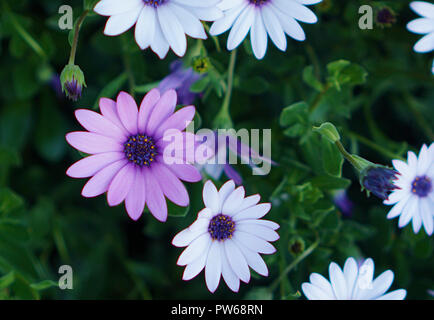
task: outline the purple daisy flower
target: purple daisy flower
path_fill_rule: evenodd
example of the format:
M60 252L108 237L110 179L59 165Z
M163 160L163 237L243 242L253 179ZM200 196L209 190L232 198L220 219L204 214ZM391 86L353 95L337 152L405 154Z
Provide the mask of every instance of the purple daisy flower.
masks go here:
M172 89L176 90L178 96L178 100L179 104L185 105L189 105L193 103L195 99L198 94L194 93L190 91L191 86L203 76L197 73L191 68L185 69L181 60L177 60L172 63L170 67L171 73L162 80L157 88L163 93L168 90Z
M149 210L155 218L162 222L166 221L168 212L165 198L180 206L189 206L189 196L185 187L181 181L196 182L201 180L201 176L198 170L192 165L187 150L188 143L184 143L178 147L182 149L182 163L168 164L163 155L167 143L165 138L168 132L178 131L184 140L196 137L183 131L195 116L195 106L184 107L174 113L177 102L177 96L175 90L170 90L161 96L159 89L153 89L144 98L139 109L133 98L123 91L119 94L116 101L102 97L99 103L101 114L96 112L84 109L77 110L75 114L78 121L87 131L71 132L66 135L67 142L76 149L90 155L72 165L67 171L67 175L74 178L91 178L83 188L82 193L83 197L95 197L107 192L107 201L110 206L115 206L125 201L126 212L135 221L141 216L146 204Z

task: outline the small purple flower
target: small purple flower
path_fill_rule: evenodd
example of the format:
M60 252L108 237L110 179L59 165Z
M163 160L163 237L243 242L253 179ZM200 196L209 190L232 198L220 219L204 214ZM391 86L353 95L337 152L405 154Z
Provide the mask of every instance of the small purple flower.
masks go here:
M182 132L195 116L195 108L191 106L182 108L176 112L177 96L175 90L169 90L161 96L159 89L153 89L144 98L139 109L133 98L123 91L119 94L116 101L102 97L99 103L101 114L90 110L82 109L76 111L76 118L87 131L71 132L66 135L67 142L79 151L91 155L72 165L67 171L67 175L74 178L86 178L91 177L82 190L83 197L95 197L106 192L109 206L115 206L125 201L126 212L135 221L141 216L146 204L153 216L160 221L166 221L168 212L165 198L180 206L189 206L189 196L185 187L181 181L196 182L202 178L198 170L188 160L187 143L182 141L177 147L181 152L182 161L170 164L166 160L164 151L167 146L166 136L175 130L180 133L182 139L194 139L195 135Z
M170 89L176 90L178 96L178 100L179 104L185 105L189 105L193 103L195 99L198 94L190 91L191 86L203 76L197 73L191 68L184 69L182 60L177 60L172 63L170 67L171 73L162 80L157 88L163 93Z
M83 89L86 85L84 75L79 66L75 65L71 65L67 64L63 70L60 76L61 86L62 84L62 89L65 93L67 97L74 101L76 101L81 97Z
M354 205L352 201L349 198L347 194L346 190L338 190L333 196L333 200L336 205L341 211L344 217L351 217Z
M388 199L390 193L394 190L399 188L392 182L397 179L398 172L394 170L384 167L373 167L369 168L365 174L362 179L363 185L367 190L371 192L376 196L384 200Z

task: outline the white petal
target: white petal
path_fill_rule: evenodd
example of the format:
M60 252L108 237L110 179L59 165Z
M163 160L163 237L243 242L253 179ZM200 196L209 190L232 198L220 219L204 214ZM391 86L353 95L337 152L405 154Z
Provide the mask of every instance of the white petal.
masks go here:
M407 203L411 196L411 194L407 194L407 195L396 204L395 204L389 212L387 216L387 219L391 219L396 217L400 215L403 209Z
M139 6L127 12L111 16L107 21L104 31L104 34L110 36L115 36L119 35L123 33L132 27L136 22L139 16L142 7Z
M236 221L247 219L259 219L266 215L269 211L271 208L271 204L269 203L262 203L251 207L239 212L233 216L233 220Z
M256 224L247 224L237 223L236 226L236 230L246 232L261 238L265 240L270 242L275 241L279 239L279 235L274 231L273 230L263 226ZM243 219L241 222L244 221Z
M386 294L376 299L381 300L403 300L405 297L407 292L403 289L400 289L393 291Z
M245 190L244 187L240 186L231 193L228 197L223 204L222 209L222 213L228 215L232 215L237 212L237 210L243 202L245 194Z
M206 284L210 292L214 293L218 286L220 280L222 268L221 257L221 244L217 241L212 241L210 249L209 248L208 256L205 268L205 276Z
M251 250L259 253L268 254L272 254L276 252L276 250L273 245L262 239L251 234L240 231L236 231L233 236L233 239L238 242L240 242L245 246Z
M159 22L157 21L156 20L155 27L155 31L154 36L151 43L151 49L158 55L160 59L164 59L166 56L168 52L170 47L169 44L164 35Z
M308 8L299 3L294 1L280 0L274 0L273 3L274 5L287 15L288 15L300 21L307 23L316 23L317 19L316 15Z
M345 278L343 273L341 269L336 263L332 262L329 267L329 274L330 280L333 290L334 293L338 300L346 300L350 297L347 296L347 292L348 292Z
M239 249L240 249L244 256L248 265L259 274L263 276L268 276L268 269L264 261L260 255L256 252L249 249L241 243L236 241L236 239L234 239Z
M418 213L419 208L419 204L418 197L417 197L412 196L409 200L406 205L403 209L403 211L400 217L398 222L398 226L401 228L405 226L409 223L413 216L413 215Z
M131 10L141 4L143 7L143 3L142 0L125 0L121 1L117 0L103 0L99 2L98 2L94 8L94 11L100 15L109 16L120 14L124 13Z
M240 225L257 225L269 228L273 230L276 230L280 228L280 226L276 223L272 221L259 219L245 219L237 222L237 226Z
M135 29L135 38L137 43L142 50L150 46L154 38L156 25L157 21L156 20L156 11L149 6L145 6L142 11L137 21Z
M177 55L181 57L185 54L187 46L187 42L185 34L182 26L175 14L171 11L171 6L167 5L157 7L158 18L162 31L167 41L172 49Z
M224 17L214 22L210 29L210 34L214 36L219 35L229 30L239 16L242 11L243 10L247 7L247 3L243 1L240 5L236 6L229 10L225 12L225 13Z
M200 255L205 254L208 250L211 240L209 234L203 234L203 235L195 239L182 253L178 259L177 264L183 266L181 265L186 265L192 262L197 259Z
M360 299L365 300L373 300L384 294L390 287L392 283L394 278L394 274L391 270L387 270L377 277L372 283L372 288L368 289L364 293L360 298Z
M238 292L240 285L240 280L231 267L228 260L227 255L225 250L222 250L221 254L222 262L222 276L227 285L232 291L237 292Z
M244 199L242 203L238 209L240 211L244 210L253 206L260 202L260 196L261 195L257 194L244 198Z
M434 4L429 3L425 1L414 1L410 3L410 6L412 10L422 16L434 19Z
M216 214L219 213L220 204L220 200L217 189L216 188L214 184L209 180L205 183L203 190L203 199L204 203L207 208L211 209L212 212Z
M201 235L203 235L201 233L193 232L189 229L188 228L183 230L176 235L172 241L172 245L179 247L184 247L188 246L191 242Z
M419 211L420 209L419 213L422 218L424 228L427 234L431 236L433 234L434 224L433 222L434 218L434 211L433 213L434 204L432 200L426 199L421 199L419 202L420 206Z
M412 32L414 33L423 34L429 33L434 31L434 19L423 18L419 18L412 21L407 24L407 29Z
M315 286L319 288L325 293L329 300L330 299L336 299L332 287L330 283L326 278L321 275L317 273L312 273L309 278L310 282Z
M267 34L260 10L256 10L255 15L254 22L253 22L250 34L251 43L253 52L256 58L260 60L264 57L267 50L268 39Z
M352 297L354 288L358 274L358 267L356 262L354 258L353 259L352 257L347 259L344 265L343 271L347 286L347 297L350 298Z
M231 51L240 45L247 35L253 23L255 15L255 6L247 6L247 8L243 11L235 22L229 34L227 45L227 49Z
M309 300L331 300L335 299L335 298L328 295L321 289L316 286L309 283L303 283L301 287L304 294Z
M209 245L207 249L207 250L195 260L187 265L185 268L182 279L186 281L190 280L198 275L204 268L208 257L209 247ZM210 246L210 241L209 244Z
M233 271L243 282L248 283L250 279L250 272L246 261L244 256L234 241L229 239L224 242L224 246L228 261Z
M271 39L278 49L285 51L287 47L287 43L285 34L279 20L276 15L270 7L264 6L262 9L262 15L263 19L267 32Z
M185 9L185 8L175 4L171 4L171 8L173 12L176 16L181 24L185 33L191 37L201 39L206 39L207 37L203 26L199 19L195 17L192 13Z

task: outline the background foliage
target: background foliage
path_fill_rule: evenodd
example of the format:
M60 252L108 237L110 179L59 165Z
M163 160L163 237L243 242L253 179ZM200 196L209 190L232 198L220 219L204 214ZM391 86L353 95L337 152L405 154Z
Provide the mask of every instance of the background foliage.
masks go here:
M421 145L433 141L434 106L434 80L429 71L433 56L415 54L411 48L418 37L406 31L405 24L415 17L408 7L409 1L344 1L330 0L313 7L319 18L318 24L303 26L308 40L302 43L291 40L286 54L270 45L265 60L257 61L251 54L248 41L238 51L230 113L235 128L272 128L273 158L278 164L268 176L252 176L249 167L238 165L248 194L259 193L274 205L267 218L279 222L281 239L277 242L278 252L265 258L270 270L268 279L256 276L235 295L222 284L214 296L207 291L202 274L190 282L181 281L182 269L175 264L181 250L170 245L171 237L191 223L202 206L201 193L202 183L188 186L192 203L185 217L173 216L163 225L146 213L137 223L130 220L123 207L109 208L104 197L85 199L79 196L85 181L67 178L64 171L81 156L66 144L64 134L78 128L72 112L77 108L94 108L99 96L113 97L122 89L135 93L137 100L169 72L169 64L177 58L171 53L163 62L149 50L142 52L135 43L131 31L119 37L107 37L102 34L105 18L90 14L82 27L76 61L85 73L87 85L82 99L75 103L66 100L51 81L67 62L69 54L68 31L61 31L58 26L60 0L1 0L0 25L0 298L6 299L199 298L255 298L294 299L300 297L300 285L314 271L326 275L329 263L334 260L342 265L348 256L375 258L376 275L387 268L395 272L394 288L407 288L409 299L428 299L428 290L433 288L433 240L422 231L414 236L410 226L398 230L396 220L386 220L387 208L379 200L361 193L356 175L331 144L311 129L325 121L333 122L338 128L344 143L349 150L377 163L390 164L391 159L404 157L408 149L418 151ZM196 103L204 127L211 127L222 103L226 78L230 55L225 49L225 35L218 38L222 51L218 51L212 38L202 43L190 39L187 65L196 54L207 55L213 67L206 81L195 85L195 89L205 93ZM375 25L373 30L358 29L358 9L361 4L388 5L396 12L397 23L385 28ZM345 188L354 204L353 216L343 216L333 202L333 191ZM57 286L58 268L66 263L74 269L74 290L60 290ZM76 20L83 10L82 1L70 1ZM304 251L294 254L295 242L304 244Z

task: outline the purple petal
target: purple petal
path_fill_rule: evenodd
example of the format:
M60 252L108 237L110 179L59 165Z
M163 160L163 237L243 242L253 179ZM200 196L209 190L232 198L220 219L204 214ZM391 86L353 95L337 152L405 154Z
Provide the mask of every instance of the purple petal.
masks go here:
M99 171L104 168L108 165L114 162L125 158L124 153L120 152L107 152L89 156L80 160L75 163L67 170L66 174L73 178L84 178L91 177Z
M169 90L164 94L153 109L148 121L146 133L149 135L153 135L154 131L159 127L161 123L171 115L174 111L176 106L177 100L177 96L175 90Z
M166 166L178 177L178 178L184 181L189 182L196 182L201 181L202 177L199 170L194 166L189 164L174 164Z
M171 129L177 129L181 131L185 129L193 119L195 114L195 106L188 106L179 110L167 118L158 128L153 136L158 140L164 134L166 130Z
M136 167L132 164L128 164L121 169L116 175L113 179L108 189L107 198L108 204L111 206L115 206L121 203L125 198L130 190L132 185L133 185L136 174Z
M240 185L242 184L242 178L238 172L229 164L225 164L224 167L224 171L226 175L229 179L234 180L235 184Z
M159 100L160 98L160 93L158 89L153 89L148 93L146 94L141 103L139 112L138 117L138 129L140 133L145 133L146 131L146 127L153 109Z
M158 179L160 187L164 194L169 200L178 205L183 207L188 206L189 202L189 196L187 191L185 187L181 181L177 178L175 174L171 171L163 164L158 163L154 163L152 167L153 173Z
M145 207L146 194L145 189L145 180L142 169L137 169L135 178L134 183L125 199L125 205L127 212L131 219L135 220L135 221L139 219L143 212Z
M118 115L116 102L110 99L106 98L101 98L99 102L100 111L103 116L112 122L120 128L124 134L124 135L128 135L129 133L128 132L123 125Z
M111 164L101 170L97 173L87 182L82 191L82 196L87 197L95 197L107 191L110 184L113 178L119 170L123 168L128 163L126 159L122 159Z
M103 136L102 135L90 132L84 132L71 132L66 135L66 139L69 144L76 149L82 152L89 154L94 154L108 152L114 152L119 151L120 153L124 149L121 143L111 138Z
M122 123L129 133L133 135L137 134L138 130L138 109L137 105L135 101L128 93L124 92L120 92L117 98L117 111L120 119Z
M126 137L123 131L117 126L112 122L101 115L93 111L84 109L80 109L75 112L76 117L79 122L86 130L106 136L113 138L118 141L123 142L125 141Z
M146 169L148 170L144 170L145 183L146 197L146 202L149 209L152 215L159 221L164 222L167 220L167 206L165 198L163 193L156 178L155 178L151 169Z

